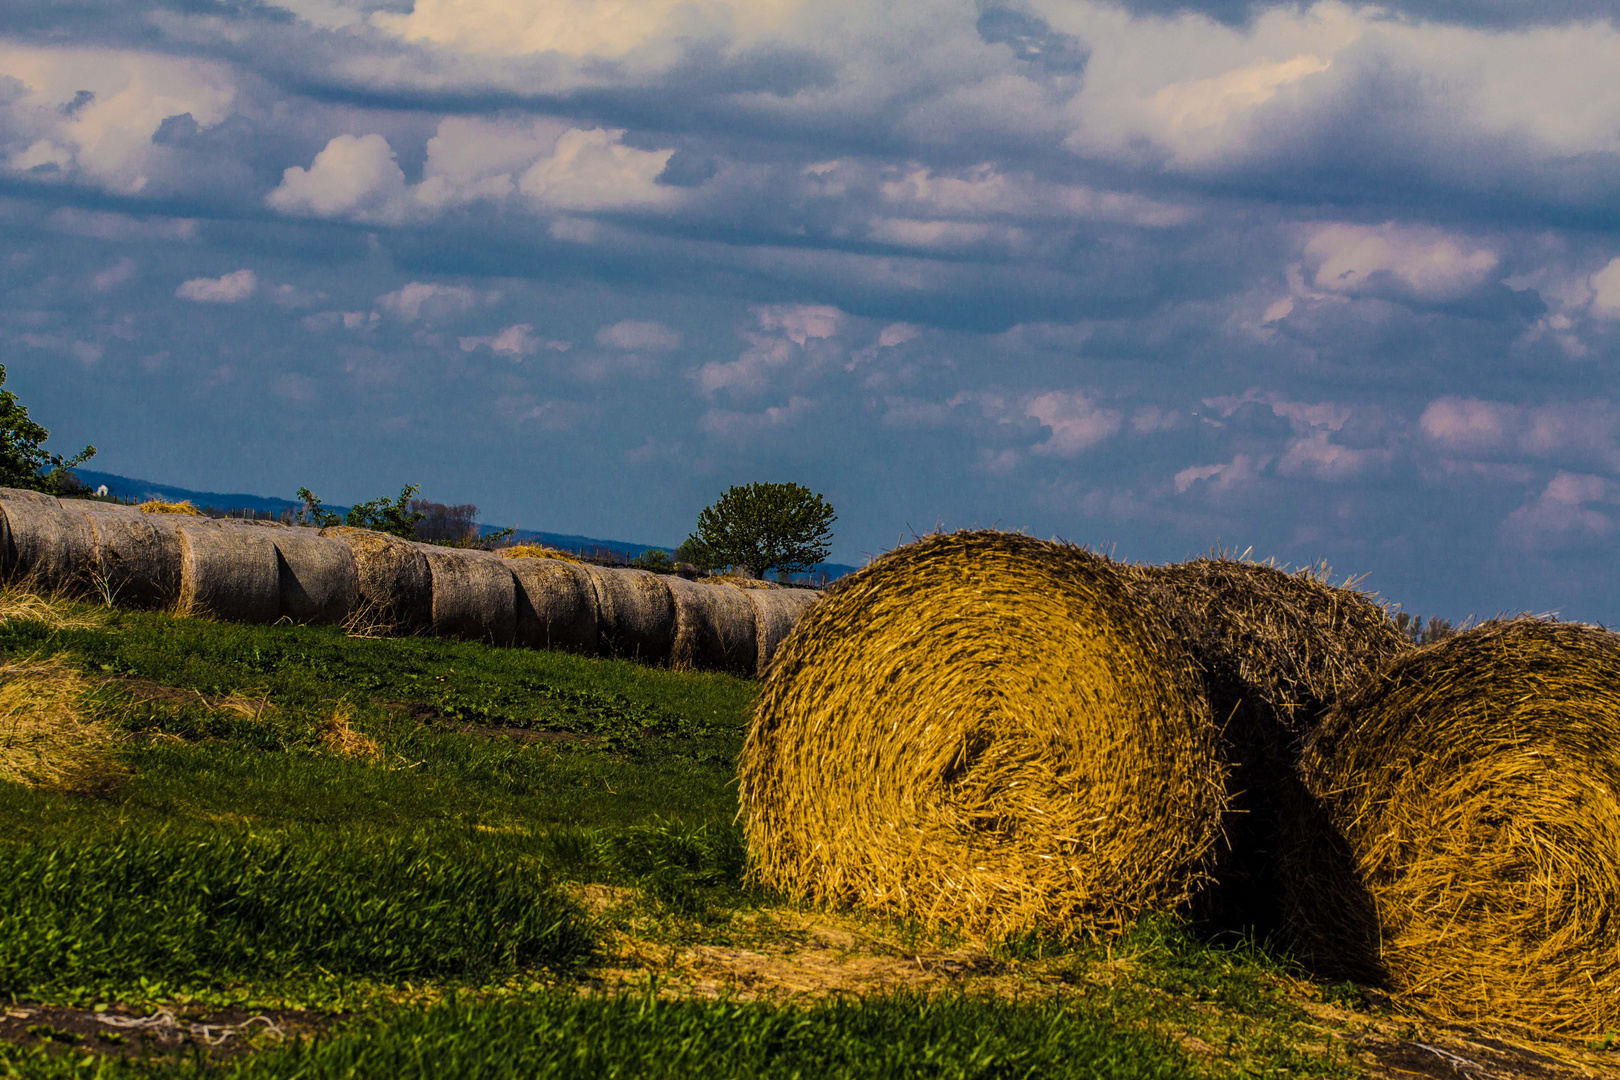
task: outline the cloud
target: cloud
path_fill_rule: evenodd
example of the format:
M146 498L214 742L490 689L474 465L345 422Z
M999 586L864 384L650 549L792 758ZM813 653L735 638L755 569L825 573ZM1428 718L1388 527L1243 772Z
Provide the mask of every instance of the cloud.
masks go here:
M181 298L198 302L219 303L235 303L251 297L257 289L259 279L253 270L245 268L214 278L197 278L184 281L175 291L175 295Z
M464 352L472 352L481 347L486 347L496 354L506 356L516 361L538 352L543 348L561 352L568 352L572 347L571 342L556 340L544 340L534 336L534 325L525 323L509 327L495 335L484 337L471 336L459 338L459 347Z
M678 200L675 190L655 182L675 150L644 151L623 144L624 129L571 129L558 138L551 155L536 162L521 176L519 189L545 207L580 212L609 209L666 205Z
M1607 401L1559 402L1536 406L1449 396L1429 402L1419 419L1419 430L1432 445L1444 451L1462 456L1516 456L1524 458L1573 462L1620 471L1620 408Z
M126 256L121 258L111 266L93 275L91 279L92 287L99 291L109 291L129 282L136 276L136 264L132 258Z
M286 214L322 217L350 217L360 221L393 225L405 219L405 177L387 140L380 133L358 136L344 134L332 138L307 169L294 165L285 170L280 184L266 196L268 206Z
M760 332L743 332L750 347L734 362L712 361L701 366L694 374L702 393L710 395L723 390L735 393L759 392L767 388L781 375L814 370L830 362L835 356L834 341L846 325L847 317L840 309L827 305L805 304L771 304L751 308Z
M1123 425L1123 416L1119 411L1100 407L1082 392L1051 391L1035 397L1026 407L1026 413L1052 432L1046 440L1035 447L1035 453L1063 457L1072 457L1117 434Z
M1500 531L1507 542L1520 548L1534 551L1578 547L1605 540L1615 532L1616 520L1591 504L1612 504L1614 500L1614 483L1597 476L1558 472L1538 496L1509 515L1502 523Z
M1259 478L1261 470L1269 463L1269 459L1257 459L1247 454L1238 453L1230 463L1188 467L1175 473L1173 481L1176 494L1184 494L1198 484L1207 483L1209 494L1222 494L1251 484Z
M750 444L760 440L777 438L783 430L796 426L814 410L814 402L802 396L794 396L784 406L772 406L757 412L712 409L704 413L699 422L700 430L721 441L737 444Z
M1331 225L1317 230L1305 244L1305 255L1313 270L1313 284L1321 291L1351 295L1406 294L1423 301L1438 302L1458 299L1486 283L1501 261L1492 250L1434 228L1387 223L1381 226Z
M480 294L465 286L449 286L428 282L411 282L396 290L376 298L375 305L380 309L409 324L425 318L441 318L452 317L471 311L481 300Z
M670 351L680 347L683 337L678 331L658 321L624 320L602 328L597 333L595 339L600 346L626 351Z
M1593 296L1590 309L1595 316L1607 319L1620 319L1620 257L1616 257L1590 277L1590 285Z

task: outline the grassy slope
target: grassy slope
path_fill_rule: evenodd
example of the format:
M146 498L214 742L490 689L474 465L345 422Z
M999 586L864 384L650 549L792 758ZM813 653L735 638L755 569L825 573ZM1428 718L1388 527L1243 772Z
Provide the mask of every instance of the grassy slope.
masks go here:
M660 1001L637 991L576 994L600 970L628 963L618 947L628 932L670 955L701 942L761 941L797 916L743 884L732 775L754 689L746 680L435 640L354 640L330 628L240 626L141 613L104 613L77 629L13 618L0 626L0 655L9 660L61 655L98 681L90 707L128 737L120 746L129 773L78 793L0 786L0 992L25 1001L362 1009L355 1033L209 1067L272 1076L766 1075L965 1076L1347 1074L1343 1053L1299 1050L1307 1019L1278 989L1289 981L1266 954L1203 944L1168 922L1094 949L1003 948L1003 998L878 994L809 1008L774 1001ZM112 1067L0 1046L0 1074L74 1075ZM354 757L332 748L334 716L375 741L378 752ZM591 913L575 902L581 886L611 886L618 903ZM924 931L869 927L909 953ZM1203 1049L1191 1057L1166 1031Z

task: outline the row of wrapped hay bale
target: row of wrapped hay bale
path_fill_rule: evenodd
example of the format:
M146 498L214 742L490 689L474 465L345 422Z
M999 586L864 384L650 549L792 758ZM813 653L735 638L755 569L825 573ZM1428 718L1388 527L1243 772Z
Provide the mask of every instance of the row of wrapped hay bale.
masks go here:
M1035 931L1066 935L1115 931L1149 912L1168 911L1282 932L1322 976L1357 978L1392 990L1438 1014L1602 1033L1620 1021L1620 638L1595 628L1527 620L1492 623L1420 650L1407 643L1380 606L1357 590L1222 557L1166 567L1125 566L1079 548L990 531L929 537L890 553L838 585L800 623L765 680L740 770L741 811L757 878L793 897L949 925L992 937Z
M319 530L270 522L218 520L194 513L149 513L137 508L0 488L0 573L45 591L94 592L113 603L147 607L175 606L192 613L245 622L345 623L379 634L423 633L533 648L556 649L751 675L763 669L802 613L817 601L819 593L800 589L749 590L544 557L503 557L498 553L425 544L340 525Z

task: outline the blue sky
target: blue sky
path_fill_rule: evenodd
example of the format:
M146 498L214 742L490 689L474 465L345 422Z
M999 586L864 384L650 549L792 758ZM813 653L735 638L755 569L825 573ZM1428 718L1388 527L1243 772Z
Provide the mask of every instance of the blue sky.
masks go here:
M58 451L94 441L97 468L195 488L289 495L303 484L342 504L419 482L431 498L480 504L486 521L650 542L677 542L724 487L757 479L796 480L826 494L840 513L833 558L853 564L929 528L993 525L1092 544L1134 560L1176 560L1221 545L1296 565L1324 560L1410 610L1459 618L1519 609L1620 622L1620 14L1613 0L1415 0L1376 7L1336 3L873 0L87 0L0 6L0 356Z

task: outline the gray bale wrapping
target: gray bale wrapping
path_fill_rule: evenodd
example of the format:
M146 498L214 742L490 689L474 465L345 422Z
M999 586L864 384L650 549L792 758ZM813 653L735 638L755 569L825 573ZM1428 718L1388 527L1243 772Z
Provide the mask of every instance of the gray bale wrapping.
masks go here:
M666 662L670 658L675 636L675 615L673 598L662 577L646 571L602 568L586 565L585 569L596 591L600 650L606 655L638 659L650 663Z
M0 508L6 523L3 563L7 577L24 582L41 591L82 591L87 585L94 558L95 538L89 519L83 514L66 509L55 497L22 489L0 489Z
M370 628L392 632L411 632L429 629L432 623L432 576L426 556L413 543L391 535L348 526L331 526L321 530L320 536L339 540L348 546L354 559L358 578L359 601L351 616Z
M800 618L822 598L819 592L807 589L784 588L780 589L749 589L743 591L754 607L756 624L757 656L755 673L762 676L778 649L790 634Z
M342 623L360 602L360 579L355 557L349 545L339 538L322 535L314 528L287 526L272 531L271 536L279 557L280 589L279 615L298 623Z
M758 663L758 652L755 608L744 591L726 586L694 582L670 576L663 581L672 595L676 613L676 630L671 652L671 665L679 667L691 667L753 675Z
M147 607L164 607L180 601L184 549L177 525L181 515L149 514L135 508L88 501L75 501L73 506L89 520L94 538L94 569L100 580L93 583L98 587L104 585L116 603Z
M599 649L597 595L589 575L583 566L556 559L527 557L504 559L517 584L517 643L527 648L560 650L594 655Z
M503 646L512 644L516 634L516 582L504 559L489 552L461 549L425 544L414 544L427 560L431 576L431 629L435 635L481 641Z
M180 605L184 611L225 620L256 623L274 623L280 616L280 586L279 557L269 530L250 523L187 516L187 520L175 523L181 543L181 570Z

